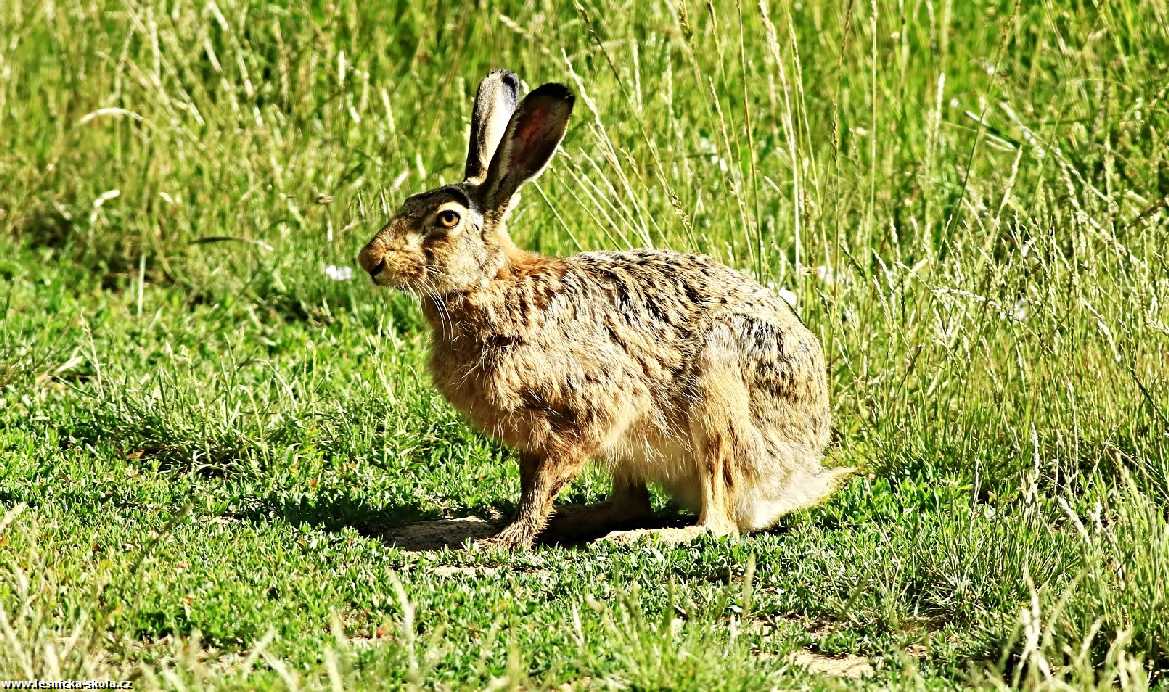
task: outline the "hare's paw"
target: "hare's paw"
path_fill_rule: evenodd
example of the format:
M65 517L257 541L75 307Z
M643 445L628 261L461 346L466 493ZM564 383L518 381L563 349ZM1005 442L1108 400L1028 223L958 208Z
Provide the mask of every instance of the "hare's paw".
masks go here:
M530 549L534 541L535 535L526 524L517 522L509 525L495 535L476 541L475 546L487 550L497 550L501 549L508 552Z

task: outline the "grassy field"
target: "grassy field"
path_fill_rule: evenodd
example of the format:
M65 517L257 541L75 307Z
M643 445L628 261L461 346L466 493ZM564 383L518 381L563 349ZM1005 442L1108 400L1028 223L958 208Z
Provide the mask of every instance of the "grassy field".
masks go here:
M1163 688L1169 681L1169 10L1162 0L991 2L888 0L751 4L614 0L390 4L353 0L295 3L4 0L0 11L0 678L133 678L137 688L547 687L656 689L917 687ZM864 470L825 506L790 516L767 534L680 546L548 545L515 556L459 547L514 509L519 478L510 452L471 431L426 381L427 329L416 304L342 272L402 197L461 174L473 86L490 67L509 66L529 82L566 81L579 98L563 151L514 215L513 233L524 246L548 253L650 245L707 252L789 293L829 354L835 428L830 462ZM561 497L571 503L603 498L608 479L591 471ZM663 521L680 513L656 497Z

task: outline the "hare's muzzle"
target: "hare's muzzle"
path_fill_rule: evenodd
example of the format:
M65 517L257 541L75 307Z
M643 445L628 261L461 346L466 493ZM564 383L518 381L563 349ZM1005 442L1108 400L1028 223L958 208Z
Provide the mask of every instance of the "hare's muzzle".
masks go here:
M386 266L385 256L386 252L385 247L378 239L374 239L367 244L361 251L358 257L358 261L361 267L376 281L377 277L385 270Z

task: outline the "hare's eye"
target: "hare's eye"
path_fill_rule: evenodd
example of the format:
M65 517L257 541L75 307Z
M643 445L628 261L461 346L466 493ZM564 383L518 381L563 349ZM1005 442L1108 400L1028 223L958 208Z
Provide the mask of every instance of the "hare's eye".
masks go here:
M439 212L436 218L438 226L448 229L454 228L459 223L460 217L458 213L451 209L447 209Z

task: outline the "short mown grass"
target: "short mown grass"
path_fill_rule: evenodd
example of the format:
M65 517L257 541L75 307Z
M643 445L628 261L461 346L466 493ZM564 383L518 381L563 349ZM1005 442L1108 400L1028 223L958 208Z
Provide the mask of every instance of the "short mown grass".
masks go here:
M1169 96L1169 11L1162 2L667 2L293 3L8 0L0 15L0 679L115 678L148 688L539 687L677 689L916 687L1164 687L1169 666ZM464 517L496 521L514 509L519 483L510 451L470 430L426 381L427 328L411 299L335 277L403 196L459 175L474 82L493 66L515 69L530 83L566 81L579 97L564 149L514 214L513 233L524 246L550 253L651 245L706 252L788 292L829 353L835 424L831 461L863 470L825 506L785 518L775 530L734 541L703 539L686 546L545 545L517 556L401 541L412 522L446 522L455 543L479 530ZM565 503L600 500L608 479L591 471L564 494ZM828 662L848 656L862 678L834 676ZM656 497L663 519L678 511Z

